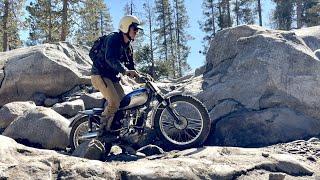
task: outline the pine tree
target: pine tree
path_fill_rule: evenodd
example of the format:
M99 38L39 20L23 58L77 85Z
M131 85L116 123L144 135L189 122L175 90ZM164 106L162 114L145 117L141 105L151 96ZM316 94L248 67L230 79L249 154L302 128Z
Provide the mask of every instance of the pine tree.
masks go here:
M225 28L230 27L232 26L232 22L230 10L230 0L218 0L217 6L218 6L219 13L218 18L218 25L220 28L220 30Z
M157 48L159 56L160 59L164 58L166 62L169 62L168 53L168 45L167 41L168 37L168 19L167 12L169 5L169 4L168 0L155 0L155 13L156 17L157 27L154 31L156 35L157 44Z
M302 18L303 8L302 0L296 0L296 7L297 23L297 28L301 28L303 24Z
M154 76L151 76L156 79L169 76L168 75L168 74L171 70L170 64L169 64L165 61L162 60L154 61L154 64L152 64L151 55L152 57L152 52L150 46L147 44L140 49L140 50L136 52L135 57L135 59L137 63L137 68L139 72L150 74L154 73Z
M216 32L216 19L218 16L218 11L217 6L218 8L217 2L216 2L213 0L205 0L202 2L203 16L203 21L199 21L200 28L204 31L206 35L204 37L202 41L204 50L202 52L200 51L202 54L206 54L206 52L207 52L210 40L215 36Z
M239 9L240 11L239 4L239 0L236 0L235 3L234 8L234 12L236 16L236 25L238 26L240 22L239 23L240 19L240 13Z
M55 42L60 40L60 26L61 22L59 21L60 17L59 10L55 5L59 3L58 0L37 0L34 2L30 2L30 3L26 8L29 13L29 16L26 21L27 21L29 28L29 40L28 45L32 45L51 42Z
M318 25L320 25L320 4L319 0L305 0L303 4L303 24L304 24L308 27Z
M188 41L193 38L185 31L189 27L187 13L184 2L184 0L171 0L173 1L165 0L155 0L155 13L156 17L157 27L154 31L156 35L157 44L157 50L159 59L164 58L166 63L170 65L170 70L169 77L175 78L182 76L184 72L190 68L186 61L190 51L190 47L186 45Z
M132 15L133 13L133 9L132 11L133 5L129 4L129 2L127 2L124 7L123 9L124 13L124 15Z
M103 0L88 0L84 2L83 7L79 10L80 18L80 23L78 29L75 36L76 40L77 43L83 45L92 46L94 41L99 37L103 35L109 34L112 30L112 22L109 10Z
M1 6L0 14L2 14L0 21L1 21L1 32L0 30L1 38L1 47L2 51L5 51L17 48L21 46L22 42L18 34L19 30L23 28L23 23L21 19L19 18L21 17L23 13L22 8L25 2L24 0L20 1L15 1L5 0L1 2L0 3L0 8Z
M72 38L75 28L75 24L78 24L77 20L78 12L76 8L79 7L80 0L36 0L31 2L26 8L29 13L29 18L28 16L27 21L29 28L29 40L28 44L31 45L42 43L61 41L65 41Z
M237 25L242 24L254 24L255 22L255 17L257 12L255 10L254 5L256 2L256 0L237 0L234 2L234 6L233 11L236 16L236 23Z
M144 36L148 38L149 42L143 45L135 51L134 55L138 71L144 73L150 74L153 78L158 79L162 77L167 77L171 70L170 64L166 61L159 59L156 60L156 57L154 53L155 49L155 35L156 35L155 31L156 27L155 18L154 7L150 0L145 0L145 2L143 5L144 12L139 16L144 23Z
M184 0L174 0L175 4L176 24L176 49L178 68L178 76L180 77L182 76L184 71L186 71L190 69L190 67L187 62L187 58L190 52L190 48L191 47L187 46L187 42L190 38L191 36L187 33L186 28L190 27L189 26L188 18Z
M294 12L293 14L294 4L294 0L285 0L287 1L279 0L272 0L276 3L276 7L273 13L273 19L275 26L275 28L283 30L290 30L292 27L293 18Z
M67 36L69 27L67 26L69 26L68 19L68 5L69 1L67 0L63 0L62 18L62 24L60 36L60 41L65 41Z
M76 7L83 1L81 0L59 0L57 4L55 4L55 8L56 8L59 15L59 20L61 24L59 27L60 35L59 41L65 41L68 39L70 39L73 33L74 27L77 23L74 19L74 18L76 15Z
M146 25L149 28L145 27L144 31L146 36L149 38L150 58L150 64L151 64L149 72L154 79L156 76L155 68L154 47L154 35L153 30L154 32L155 25L154 18L155 20L152 4L150 4L150 0L146 0L146 1L143 5L143 9L145 10L144 15L146 23Z
M172 10L171 4L169 4L167 13L168 19L168 24L169 36L168 40L169 50L169 60L171 65L172 73L171 73L173 78L176 78L177 74L176 75L177 68L177 64L176 66L177 61L176 52L176 40L174 24L174 18L175 20L173 13L172 15L173 8Z

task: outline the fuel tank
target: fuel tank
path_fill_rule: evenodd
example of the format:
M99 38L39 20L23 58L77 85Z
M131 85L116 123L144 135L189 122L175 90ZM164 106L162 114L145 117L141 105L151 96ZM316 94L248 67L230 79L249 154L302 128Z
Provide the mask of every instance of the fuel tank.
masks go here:
M131 92L124 97L120 103L120 109L124 110L127 109L142 105L146 103L148 99L148 92L146 88L139 88L141 89L137 89Z

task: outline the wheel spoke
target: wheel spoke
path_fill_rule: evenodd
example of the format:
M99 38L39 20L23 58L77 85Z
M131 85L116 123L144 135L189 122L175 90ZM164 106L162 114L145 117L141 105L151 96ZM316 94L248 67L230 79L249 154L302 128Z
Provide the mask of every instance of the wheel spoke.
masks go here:
M200 119L188 118L184 117L188 120L188 122L196 123L200 123L201 125L202 119Z
M180 143L181 141L181 132L179 130L178 135L178 139Z
M161 126L168 128L168 129L175 128L173 124L164 124Z
M189 138L188 137L188 136L185 131L182 132L184 136L184 141L182 142L187 142Z
M167 127L169 129L174 128L174 126L173 122L169 121L167 121L163 120L162 123L163 128L164 127Z
M191 129L197 131L198 133L201 129L201 125L199 126L189 124L187 127L187 129Z
M196 136L197 135L199 131L192 129L188 128L187 130L191 130L189 131L191 132Z
M191 139L194 138L191 134L190 135L186 129L185 128L184 132L187 136L187 139Z

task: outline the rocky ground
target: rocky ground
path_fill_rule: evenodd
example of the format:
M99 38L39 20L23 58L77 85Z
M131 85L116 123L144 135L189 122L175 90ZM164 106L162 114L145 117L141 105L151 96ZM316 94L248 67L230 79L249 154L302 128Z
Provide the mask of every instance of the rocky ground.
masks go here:
M13 139L0 135L0 179L320 179L320 140L317 138L313 138L308 141L297 141L285 144L280 144L262 148L213 147L215 146L189 149L182 151L172 151L159 155L149 156L133 161L128 162L118 161L104 162L73 157L50 150L42 150L32 148L16 143ZM292 151L295 147L299 151Z

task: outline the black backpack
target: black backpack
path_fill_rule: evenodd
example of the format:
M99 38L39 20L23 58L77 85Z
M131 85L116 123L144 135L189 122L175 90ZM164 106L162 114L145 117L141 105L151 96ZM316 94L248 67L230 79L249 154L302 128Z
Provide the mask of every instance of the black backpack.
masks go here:
M106 50L106 44L109 37L115 33L111 33L107 35L104 35L98 38L94 43L91 49L90 48L89 56L94 63L98 65L99 65L103 64L105 56Z

